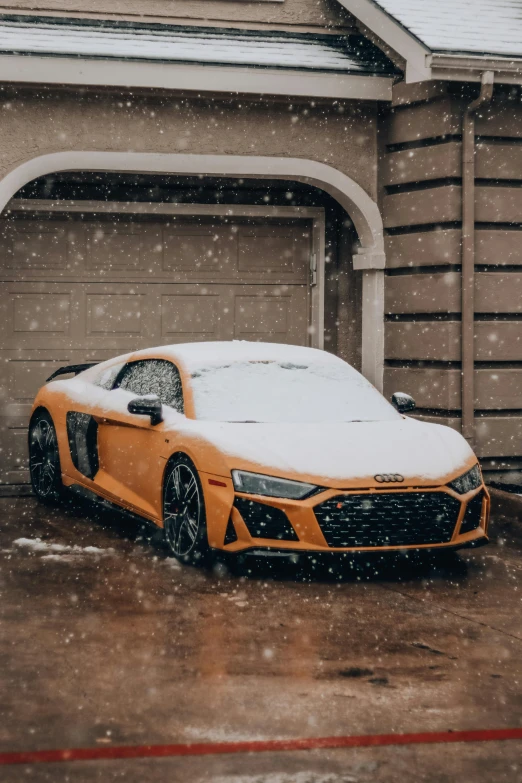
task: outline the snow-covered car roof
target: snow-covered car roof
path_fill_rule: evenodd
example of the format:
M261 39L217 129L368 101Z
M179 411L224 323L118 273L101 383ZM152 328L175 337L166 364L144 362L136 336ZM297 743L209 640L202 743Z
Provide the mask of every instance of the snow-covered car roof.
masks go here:
M261 343L235 340L233 341L199 342L157 347L136 352L132 356L133 360L155 356L164 356L180 362L187 371L192 372L203 367L222 366L232 362L265 361L296 363L317 363L346 364L339 357L322 350L307 347L270 343Z

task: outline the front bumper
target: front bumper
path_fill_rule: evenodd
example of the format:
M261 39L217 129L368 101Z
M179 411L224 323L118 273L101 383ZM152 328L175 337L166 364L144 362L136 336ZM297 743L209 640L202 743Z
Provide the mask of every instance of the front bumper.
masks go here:
M219 513L214 527L207 502L207 522L210 546L232 553L249 550L287 552L365 552L452 549L481 545L487 542L490 503L489 494L483 485L461 497L448 486L423 488L417 487L395 489L381 488L348 490L328 489L304 500L298 501L235 493L230 485L211 501L210 507Z

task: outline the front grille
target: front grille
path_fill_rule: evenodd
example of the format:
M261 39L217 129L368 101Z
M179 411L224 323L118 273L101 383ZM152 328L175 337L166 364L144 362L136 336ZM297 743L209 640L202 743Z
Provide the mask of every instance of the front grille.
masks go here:
M271 506L244 498L236 497L234 504L239 511L252 537L295 541L299 540L285 513L278 509Z
M371 547L390 546L399 547L415 545L445 543L451 541L461 506L460 502L444 492L393 493L384 493L347 495L334 497L315 507L315 514L327 543L331 547Z
M465 514L461 526L460 533L462 534L470 532L477 529L480 525L484 493L482 490L473 498L468 502Z

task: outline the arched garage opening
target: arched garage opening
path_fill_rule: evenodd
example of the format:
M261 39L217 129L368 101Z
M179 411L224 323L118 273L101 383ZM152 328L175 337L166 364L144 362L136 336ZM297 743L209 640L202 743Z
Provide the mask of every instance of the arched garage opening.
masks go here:
M68 152L26 162L0 182L0 203L8 204L2 215L4 337L1 349L5 360L2 441L2 485L20 488L27 480L25 446L27 415L36 389L58 365L84 361L100 361L113 355L155 344L210 339L250 339L324 346L371 374L382 327L382 310L374 315L380 292L375 286L383 256L380 219L367 195L343 175L321 164L309 164L327 170L333 183L302 174L302 161L297 161L292 178L287 159L278 168L270 158L253 164L246 173L244 157L236 159L237 175L227 159L227 175L222 162L204 160L205 173L178 173L172 173L159 158L205 158L209 156L148 156L147 166L131 166L144 156L125 156L125 164L101 171L102 153L81 153L82 162L98 163L89 170L70 166L70 160L62 159L57 169L48 169ZM338 190L343 178L349 181L350 196ZM357 273L350 259L355 251L356 265L371 268Z

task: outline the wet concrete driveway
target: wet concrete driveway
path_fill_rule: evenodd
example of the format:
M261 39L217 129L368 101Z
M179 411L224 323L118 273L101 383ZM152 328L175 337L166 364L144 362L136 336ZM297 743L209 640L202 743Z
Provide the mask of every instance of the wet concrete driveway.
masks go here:
M83 507L48 510L31 498L0 499L1 528L0 751L132 744L219 741L513 727L522 726L522 542L515 543L499 524L500 542L440 563L358 564L354 569L309 563L269 567L253 562L231 572L221 566L207 571L182 566L168 557L158 541L143 541L140 528L116 515ZM268 753L247 755L76 762L0 768L1 781L97 781L255 783L394 783L398 781L522 781L522 741L488 743Z

